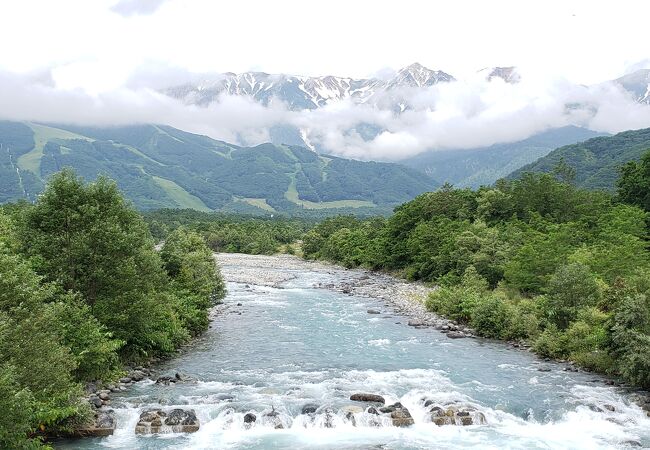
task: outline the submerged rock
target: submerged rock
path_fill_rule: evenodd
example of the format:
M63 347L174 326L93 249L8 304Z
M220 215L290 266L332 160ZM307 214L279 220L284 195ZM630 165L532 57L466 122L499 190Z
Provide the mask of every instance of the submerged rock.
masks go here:
M139 420L135 428L135 434L163 433L168 432L185 432L183 433L195 432L199 430L200 424L194 410L190 409L188 410L177 408L168 413L160 409L148 410L141 413Z
M378 310L374 309L368 309L367 312L369 314L380 314L382 313Z
M245 413L244 420L243 418L245 424L250 424L255 422L257 418L255 414L251 413L247 413L246 415Z
M316 412L319 407L319 405L313 404L307 404L303 406L301 412L303 414L311 414Z
M355 393L350 396L350 400L354 401L367 402L372 402L384 404L386 400L381 396L376 394L362 393Z

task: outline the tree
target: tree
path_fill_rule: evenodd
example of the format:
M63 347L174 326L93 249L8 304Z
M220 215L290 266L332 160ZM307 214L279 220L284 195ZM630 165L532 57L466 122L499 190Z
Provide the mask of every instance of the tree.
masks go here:
M597 304L601 295L599 286L587 266L577 263L560 266L549 280L547 300L548 309L547 314L550 320L561 330L565 329L576 319L581 308L587 306L593 306Z
M166 270L172 281L171 287L176 300L171 302L177 304L176 311L181 321L191 334L196 335L208 327L208 309L219 299L225 295L225 285L217 269L215 260L211 251L207 246L204 239L198 234L182 227L177 229L168 236L161 251L161 256Z
M46 280L59 283L65 291L79 294L81 299L90 307L94 316L119 340L126 342L121 352L132 356L171 351L187 334L180 331L172 305L165 303L159 293L166 289L167 277L162 267L162 261L153 246L153 241L143 220L121 195L114 182L102 177L87 185L68 168L51 177L47 187L34 206L26 211L25 223L21 230L24 252L34 260L36 269Z
M617 194L619 199L623 202L638 206L642 208L646 211L650 212L650 150L648 150L638 162L632 161L621 167L620 172L620 176L617 182Z

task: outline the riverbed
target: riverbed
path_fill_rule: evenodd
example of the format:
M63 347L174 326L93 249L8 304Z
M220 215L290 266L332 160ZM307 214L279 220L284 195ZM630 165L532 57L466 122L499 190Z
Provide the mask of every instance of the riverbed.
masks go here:
M217 255L229 291L224 303L213 310L211 328L178 356L155 368L158 376L182 373L187 381L166 386L145 380L112 398L110 407L115 410L118 426L113 436L64 442L60 448L177 449L459 449L584 449L650 447L650 419L624 389L608 385L605 379L589 373L570 371L567 365L541 360L526 351L513 349L501 343L471 337L473 331L456 326L426 312L423 301L430 288L363 271L349 270L287 256ZM140 413L148 408L193 408L201 423L198 433L137 435L133 432ZM361 392L382 395L388 404L398 402L408 409L415 424L400 428L368 411L369 404L349 400L352 394ZM432 422L431 405L471 410L485 419L485 423L439 426ZM247 413L258 419L250 424L244 421ZM311 412L303 412L305 405L311 405Z

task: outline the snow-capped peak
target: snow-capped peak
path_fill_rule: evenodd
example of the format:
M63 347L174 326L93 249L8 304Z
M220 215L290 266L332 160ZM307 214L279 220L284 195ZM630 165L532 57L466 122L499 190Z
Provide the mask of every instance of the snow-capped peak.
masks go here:
M334 101L349 99L356 103L365 103L381 98L385 98L384 93L403 87L412 88L425 88L440 82L454 82L455 78L445 72L430 70L417 62L399 70L392 79L385 81L376 78L358 79L332 76L312 77L295 76L282 74L274 75L261 72L248 72L237 74L230 72L210 76L196 83L188 83L170 88L164 91L168 95L180 99L190 104L206 105L216 100L220 94L248 96L261 103L266 105L275 97L296 110L320 108Z

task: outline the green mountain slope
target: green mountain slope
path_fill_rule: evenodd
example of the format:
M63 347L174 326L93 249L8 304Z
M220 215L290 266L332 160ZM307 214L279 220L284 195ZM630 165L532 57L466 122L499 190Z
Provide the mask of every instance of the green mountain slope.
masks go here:
M509 175L510 179L517 178L525 172L550 172L562 159L576 171L575 183L582 188L612 190L618 177L618 169L626 162L639 159L644 152L650 148L650 128L623 132L612 136L594 138L583 142L558 148L535 162L525 166Z
M199 210L230 211L247 213L294 212L306 209L339 209L385 212L425 191L433 189L438 185L424 174L397 164L356 161L318 154L298 146L264 144L254 147L241 147L166 126L148 125L102 128L9 122L0 122L0 202L25 198L31 201L38 195L49 175L67 166L72 167L85 178L92 179L103 173L116 180L119 186L138 208L191 208Z
M497 180L506 176L517 169L546 155L554 149L561 146L578 142L601 135L602 134L590 130L573 126L568 126L543 132L521 141L494 145L482 148L426 152L401 162L406 165L429 174L433 178L442 182L448 182L458 187L478 187L482 185L491 185Z

